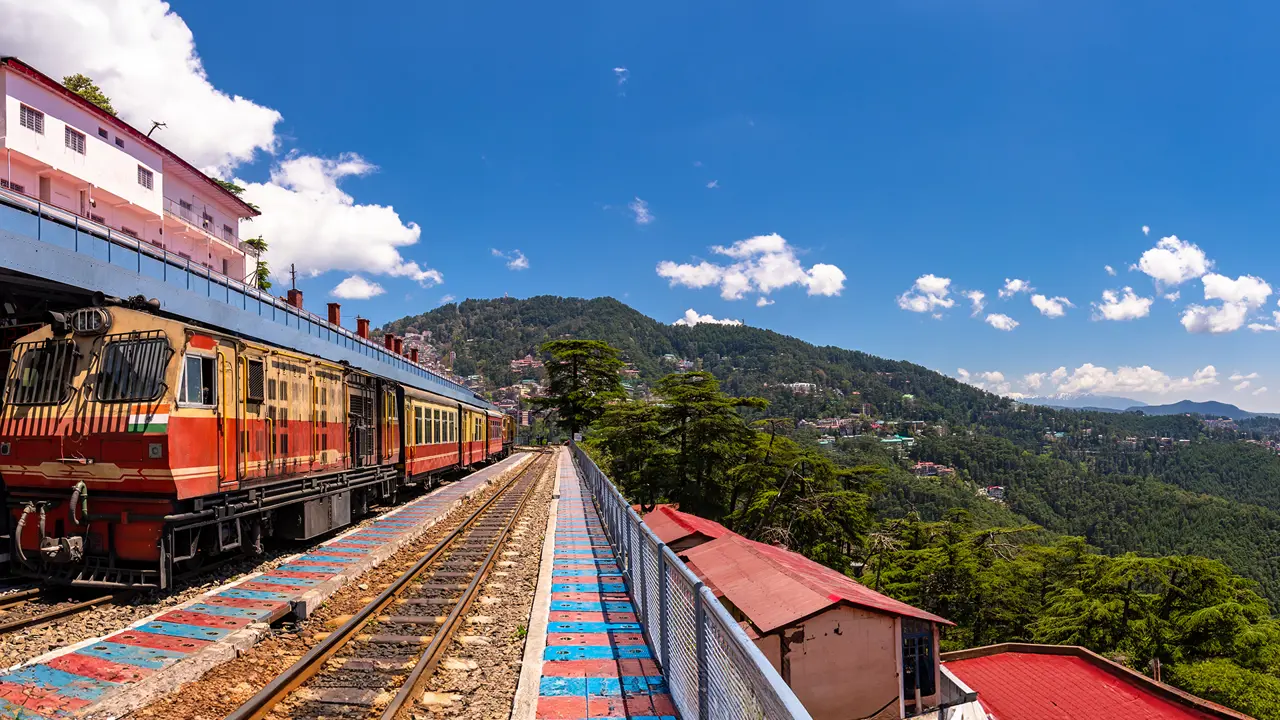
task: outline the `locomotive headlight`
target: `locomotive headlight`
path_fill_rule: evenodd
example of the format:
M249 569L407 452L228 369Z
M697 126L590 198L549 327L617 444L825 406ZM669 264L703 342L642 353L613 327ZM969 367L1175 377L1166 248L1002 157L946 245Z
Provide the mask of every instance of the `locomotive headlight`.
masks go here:
M73 332L78 335L98 335L106 333L112 322L112 317L110 311L101 307L91 307L74 311L71 316L71 324Z
M163 456L163 445L160 443L148 443L148 455L149 459L161 459Z

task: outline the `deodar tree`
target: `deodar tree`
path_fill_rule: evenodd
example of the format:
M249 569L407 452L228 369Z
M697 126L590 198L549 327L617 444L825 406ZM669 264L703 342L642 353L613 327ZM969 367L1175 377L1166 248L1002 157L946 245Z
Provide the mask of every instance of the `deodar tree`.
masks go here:
M576 434L600 417L610 402L624 399L625 395L619 374L624 365L619 357L620 351L604 342L589 340L556 340L543 344L540 350L552 357L545 367L548 379L547 396L534 401L538 407L555 409L559 424L568 428L571 434Z

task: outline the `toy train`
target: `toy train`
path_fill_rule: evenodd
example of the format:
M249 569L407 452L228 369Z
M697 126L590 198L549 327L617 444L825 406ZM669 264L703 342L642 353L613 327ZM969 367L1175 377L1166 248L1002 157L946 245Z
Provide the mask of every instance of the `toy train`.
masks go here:
M515 439L515 421L477 398L467 402L428 392L346 365L159 316L142 303L131 306L94 306L59 315L14 343L0 418L0 473L6 487L13 573L71 584L116 587L168 588L176 577L198 570L206 560L262 549L263 538L309 539L348 524L374 504L394 501L401 488L430 486L446 471L472 467L509 454Z

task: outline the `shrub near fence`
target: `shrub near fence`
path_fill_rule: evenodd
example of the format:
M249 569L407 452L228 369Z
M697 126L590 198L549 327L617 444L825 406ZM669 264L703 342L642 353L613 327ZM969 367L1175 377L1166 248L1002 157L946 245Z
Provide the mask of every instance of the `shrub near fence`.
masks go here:
M810 715L768 661L703 583L652 533L609 479L579 446L573 445L574 459L594 498L628 586L645 635L668 682L672 699L684 720L812 720Z

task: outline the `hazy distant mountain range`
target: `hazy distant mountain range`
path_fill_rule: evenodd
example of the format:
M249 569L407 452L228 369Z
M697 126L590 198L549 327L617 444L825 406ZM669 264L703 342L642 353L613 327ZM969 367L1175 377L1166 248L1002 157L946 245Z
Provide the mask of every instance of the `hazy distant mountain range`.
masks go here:
M1106 410L1118 412L1138 408L1145 408L1146 404L1133 399L1114 396L1098 395L1086 393L1078 394L1064 394L1047 396L1031 397L1019 399L1021 403L1040 405L1060 409Z
M1057 409L1071 409L1116 412L1139 411L1147 415L1197 414L1212 417L1225 417L1235 420L1239 420L1270 415L1263 413L1255 413L1244 410L1232 404L1216 401L1196 401L1184 400L1174 403L1159 405L1149 405L1140 401L1122 397L1086 394L1061 395L1021 398L1019 402L1050 407Z

